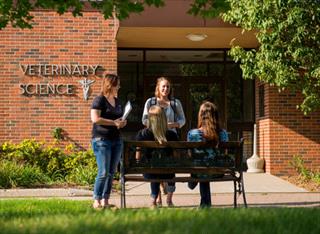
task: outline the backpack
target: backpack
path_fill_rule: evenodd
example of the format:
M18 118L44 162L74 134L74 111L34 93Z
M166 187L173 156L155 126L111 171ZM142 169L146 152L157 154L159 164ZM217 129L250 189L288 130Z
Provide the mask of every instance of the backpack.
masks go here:
M174 113L174 122L176 122L176 100L177 99L173 98L171 99L170 100L170 107L173 109ZM150 105L149 108L152 106L157 104L157 98L155 97L151 97Z

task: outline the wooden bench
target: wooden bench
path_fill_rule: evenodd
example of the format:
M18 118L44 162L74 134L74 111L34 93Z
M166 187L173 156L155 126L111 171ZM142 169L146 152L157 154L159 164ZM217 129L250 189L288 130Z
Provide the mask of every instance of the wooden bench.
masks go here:
M217 155L213 159L208 157L208 153L206 149L210 148L209 143L201 142L172 141L162 145L153 141L125 141L123 155L120 166L121 186L121 207L126 208L125 183L129 181L164 182L210 182L233 181L234 193L234 208L237 208L237 194L242 195L243 197L244 206L247 207L244 185L243 172L243 141L220 143L217 151ZM173 173L177 176L172 179L147 179L142 176L146 173L159 174L167 174ZM142 155L140 160L136 160L136 150ZM211 176L191 176L191 174L196 175L206 174ZM179 177L178 174L185 174Z

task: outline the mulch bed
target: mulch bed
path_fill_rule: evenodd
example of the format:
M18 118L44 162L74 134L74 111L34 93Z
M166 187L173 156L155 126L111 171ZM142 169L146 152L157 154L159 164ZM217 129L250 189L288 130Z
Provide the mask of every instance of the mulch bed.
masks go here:
M285 180L286 180L291 183L297 186L305 189L311 192L320 192L320 184L315 182L311 180L303 180L300 176L296 175L294 176L286 176L280 177Z

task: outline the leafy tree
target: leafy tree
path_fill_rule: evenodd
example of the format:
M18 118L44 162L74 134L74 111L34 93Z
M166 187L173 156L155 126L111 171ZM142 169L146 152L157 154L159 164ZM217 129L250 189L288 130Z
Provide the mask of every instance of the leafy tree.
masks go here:
M227 11L223 16L224 20L237 25L246 30L257 30L256 36L260 44L259 48L248 50L235 45L231 48L231 54L235 60L240 62L244 79L250 79L257 78L270 84L278 86L280 91L286 88L296 91L301 91L305 98L300 106L305 114L320 108L320 0L197 0L193 0L187 13L209 18L215 17L221 12ZM62 14L71 9L74 16L80 16L85 3L101 11L105 18L110 18L115 14L120 20L128 17L130 13L138 13L143 11L146 5L159 7L165 5L165 0L141 0L137 1L131 0L44 0L0 0L0 30L10 24L15 27L30 28L33 17L30 12L38 8L52 9Z
M223 19L227 21L235 24L246 30L257 30L256 36L261 46L256 49L247 50L238 46L232 46L231 54L235 60L240 62L244 78L253 78L257 77L261 80L272 85L276 85L281 91L287 88L293 91L301 91L304 97L300 107L305 114L319 109L320 105L320 0L231 0L227 0L230 4L230 10L223 15Z
M66 12L70 10L74 16L82 16L82 12L85 4L91 5L94 8L100 10L106 19L113 17L114 13L120 20L128 17L130 13L138 13L143 11L145 5L159 7L164 5L164 0L142 0L138 1L126 0L87 0L89 1L81 0L0 0L0 30L5 27L10 23L13 27L26 28L32 28L32 25L31 25L33 17L30 12L37 9L49 9L54 10L60 14L64 14Z
M160 7L165 5L165 0L104 0L29 0L0 0L0 29L6 27L10 22L13 27L26 28L32 28L31 24L33 17L30 12L37 9L47 9L54 10L60 14L63 14L68 11L71 11L74 16L81 16L85 4L101 11L105 18L111 18L115 14L119 20L127 18L130 13L139 13L143 11L145 6L151 6ZM220 12L228 8L228 3L224 0L192 0L188 13L195 15L201 15L204 17L214 17L218 16Z

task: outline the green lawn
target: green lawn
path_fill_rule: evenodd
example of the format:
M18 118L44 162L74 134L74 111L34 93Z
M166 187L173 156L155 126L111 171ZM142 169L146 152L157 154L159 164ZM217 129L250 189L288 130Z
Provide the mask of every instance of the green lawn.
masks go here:
M16 234L21 233L37 233L41 234L50 233L72 233L76 234L97 233L150 233L154 234L159 233L163 234L174 233L243 233L247 234L252 233L256 234L265 233L271 234L275 233L302 234L300 233L316 234L320 233L320 208L264 208L234 209L230 208L226 209L217 208L204 210L179 208L169 209L164 208L155 210L143 209L121 209L113 211L109 210L96 211L90 208L91 201L81 201L59 200L50 199L48 200L33 200L25 199L23 200L0 200L0 233L8 234L12 233Z

